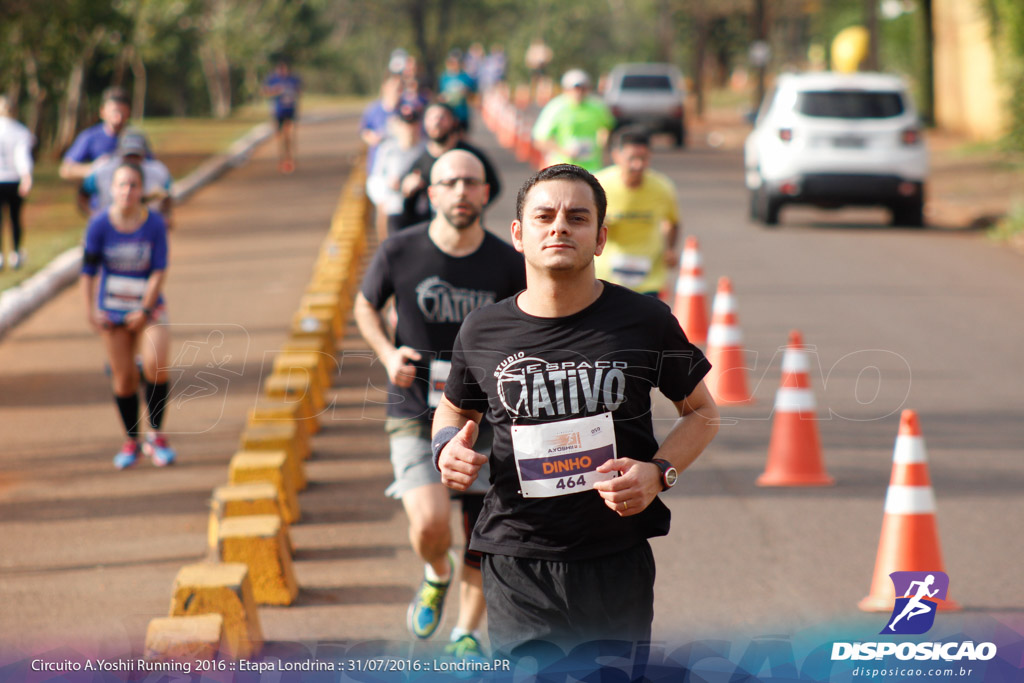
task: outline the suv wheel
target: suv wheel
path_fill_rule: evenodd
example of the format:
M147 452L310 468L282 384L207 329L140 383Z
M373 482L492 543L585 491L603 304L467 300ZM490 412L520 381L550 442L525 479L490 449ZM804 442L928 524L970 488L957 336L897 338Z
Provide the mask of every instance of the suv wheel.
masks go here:
M917 228L924 227L923 203L920 199L916 201L894 205L891 207L892 217L892 225L896 226L917 227Z
M776 226L779 222L779 216L782 204L782 199L763 184L757 191L756 204L757 219L761 221L765 226Z
M681 149L686 147L686 134L685 125L681 120L680 122L673 132L675 140L675 147Z

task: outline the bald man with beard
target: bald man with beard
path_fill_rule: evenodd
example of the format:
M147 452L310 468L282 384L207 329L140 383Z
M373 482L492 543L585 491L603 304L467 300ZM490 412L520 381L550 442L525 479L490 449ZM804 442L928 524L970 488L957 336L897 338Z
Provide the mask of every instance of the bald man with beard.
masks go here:
M362 335L375 352L388 374L387 430L395 479L386 494L401 501L408 517L411 546L424 563L423 581L408 611L408 626L412 634L423 640L432 636L441 622L445 598L455 573L450 523L452 493L444 487L432 461L430 425L445 386L453 345L463 319L473 310L511 296L525 288L524 259L512 247L485 230L480 219L489 194L483 163L468 151L452 150L440 156L431 169L428 193L437 215L430 221L399 232L381 245L365 276L355 304L355 318ZM483 657L478 629L486 608L481 587L479 553L466 552L463 556L458 619L447 651L461 659ZM478 517L487 476L482 477L481 485L459 494L467 539ZM393 336L382 312L392 296L398 316ZM476 445L487 444L488 433Z

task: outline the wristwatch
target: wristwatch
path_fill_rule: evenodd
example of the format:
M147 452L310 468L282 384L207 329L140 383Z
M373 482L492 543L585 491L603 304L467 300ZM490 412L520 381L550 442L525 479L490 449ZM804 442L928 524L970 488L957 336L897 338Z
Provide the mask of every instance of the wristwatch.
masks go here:
M667 490L673 487L676 483L678 479L678 472L674 466L669 461L662 459L653 459L651 462L657 466L661 470L662 486L662 491Z

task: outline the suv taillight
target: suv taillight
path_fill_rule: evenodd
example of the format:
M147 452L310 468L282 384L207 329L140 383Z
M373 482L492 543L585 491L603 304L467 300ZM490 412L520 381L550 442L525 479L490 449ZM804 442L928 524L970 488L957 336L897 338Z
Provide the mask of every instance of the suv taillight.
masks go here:
M908 146L918 144L921 140L920 130L913 128L909 128L902 131L901 136L901 143Z
M781 128L778 133L781 141L787 142L791 141L793 137L793 133L792 129L786 128Z

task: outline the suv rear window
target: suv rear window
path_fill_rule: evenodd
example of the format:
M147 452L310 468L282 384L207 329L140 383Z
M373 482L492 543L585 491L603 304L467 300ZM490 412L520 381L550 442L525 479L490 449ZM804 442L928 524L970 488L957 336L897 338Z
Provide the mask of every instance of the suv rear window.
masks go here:
M797 104L797 111L807 116L852 119L865 119L888 118L898 116L904 112L903 100L900 92L888 91L806 91L800 93Z
M668 76L662 75L627 75L622 78L621 89L626 90L661 90L670 91L673 89L671 80Z

